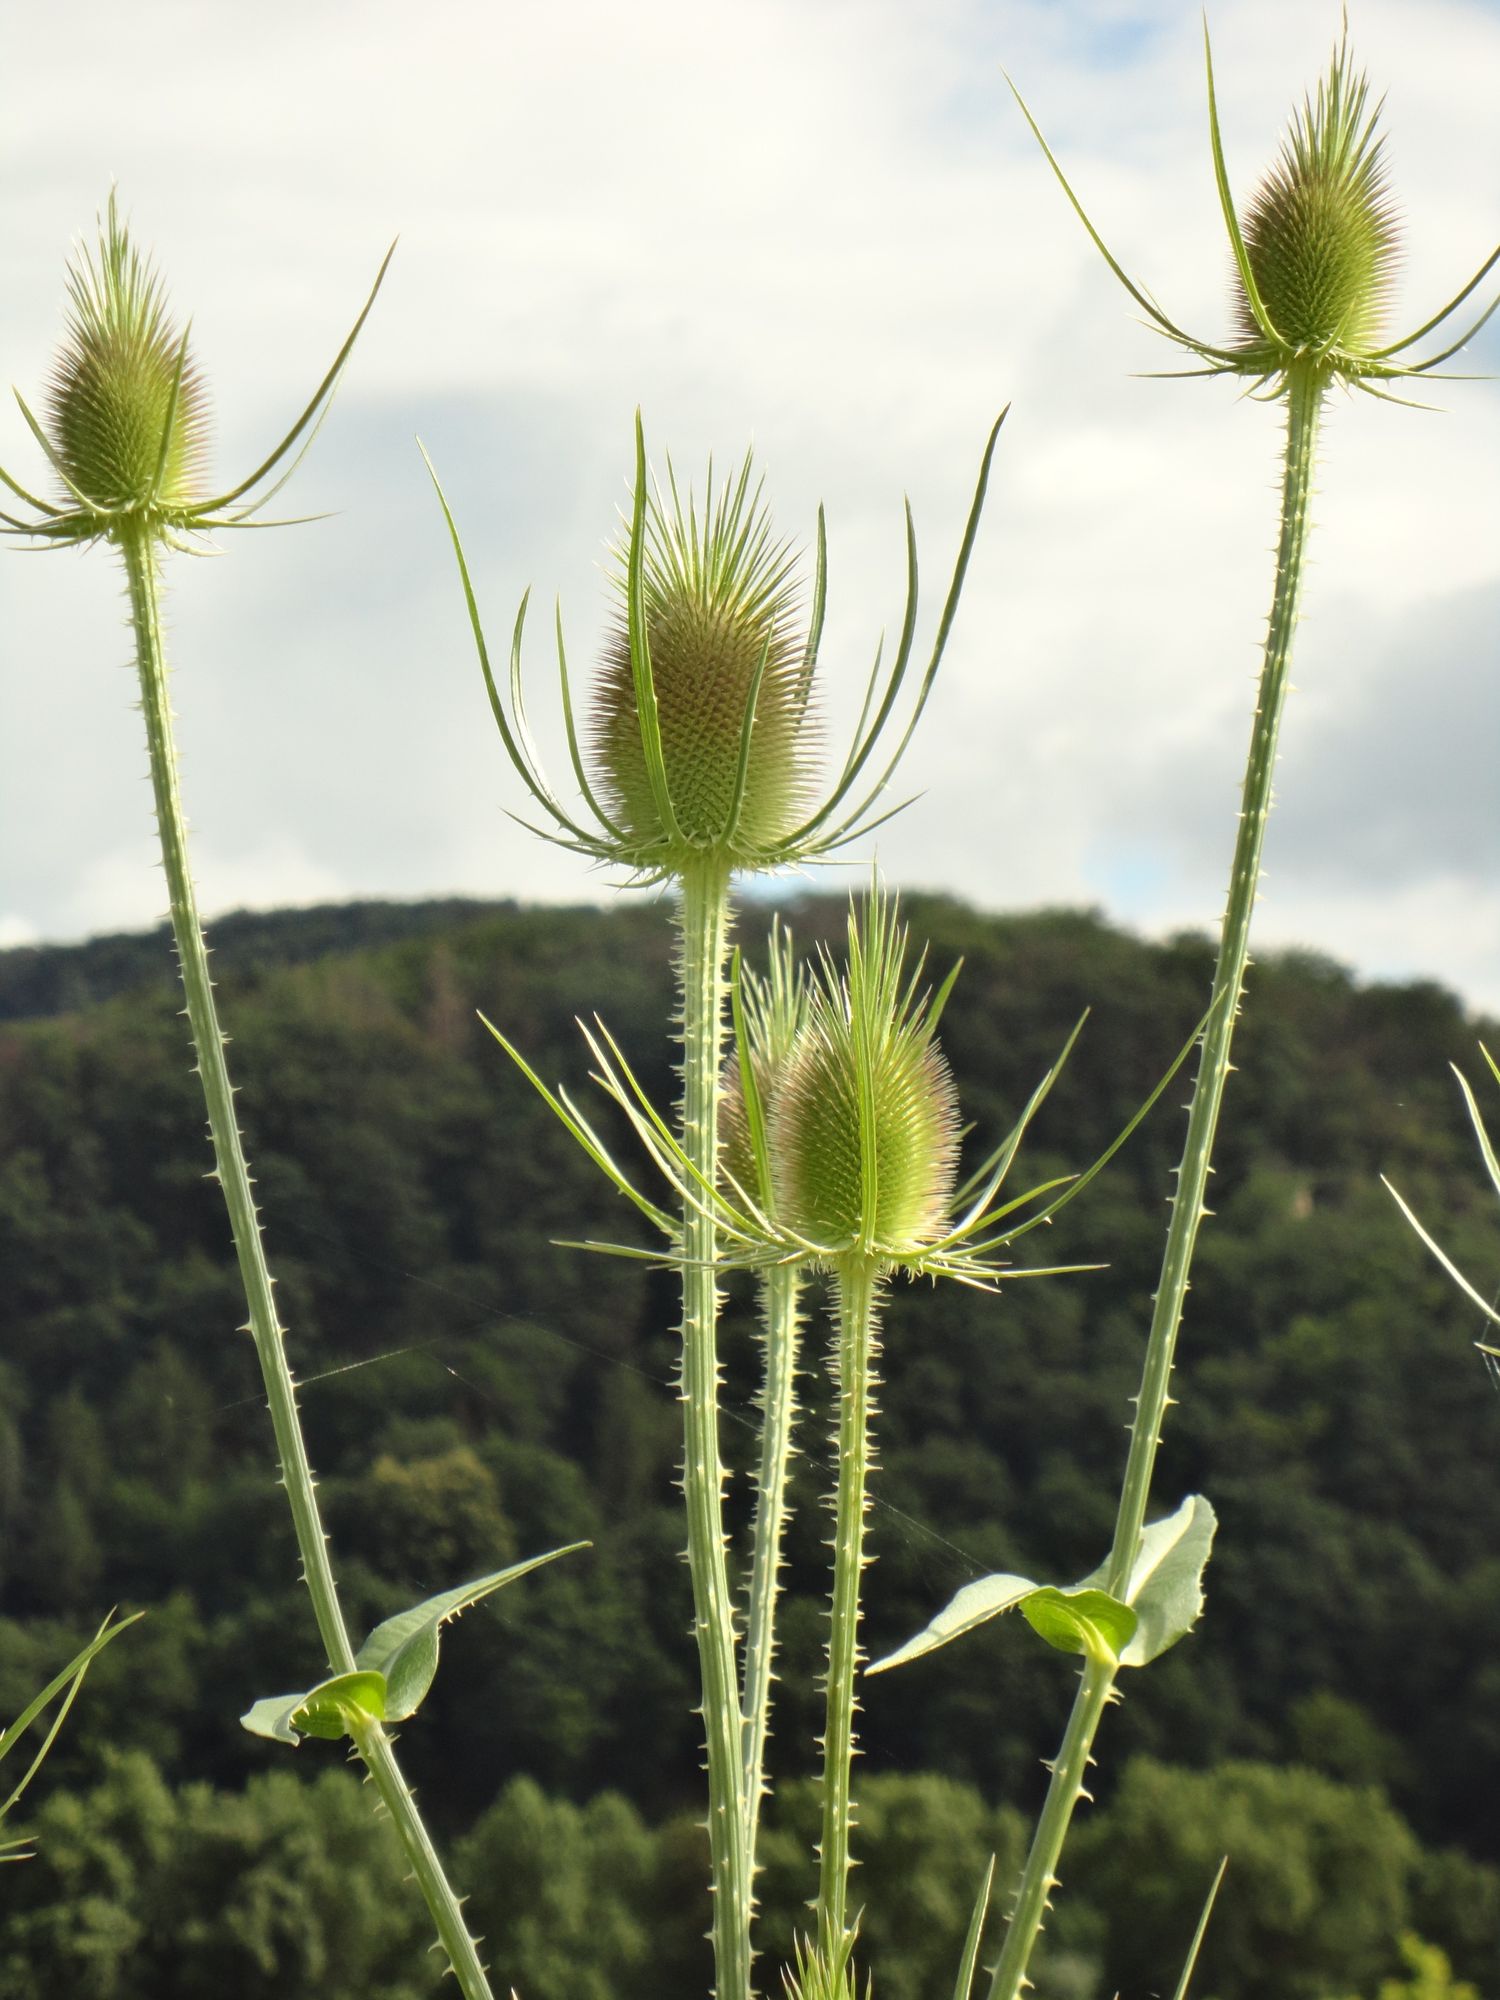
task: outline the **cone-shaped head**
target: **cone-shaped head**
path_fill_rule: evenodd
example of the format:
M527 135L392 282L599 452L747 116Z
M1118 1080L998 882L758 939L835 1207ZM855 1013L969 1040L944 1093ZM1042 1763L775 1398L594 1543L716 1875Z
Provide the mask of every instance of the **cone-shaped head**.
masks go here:
M763 1130L769 1126L771 1111L785 1079L794 1049L806 1024L810 997L807 978L796 958L792 934L779 917L773 920L767 971L763 977L746 967L740 975L739 1019L744 1035L724 1067L719 1120L720 1163L726 1178L760 1202L774 1204L774 1191L763 1184L744 1080L744 1065L750 1069Z
M1368 354L1379 344L1397 259L1397 233L1376 128L1379 106L1370 107L1367 79L1353 70L1346 45L1341 44L1317 93L1297 112L1280 156L1248 204L1242 226L1246 251L1265 312L1281 341L1294 355L1337 359ZM1247 350L1263 348L1266 338L1242 285L1237 282L1239 321Z
M129 239L112 194L96 253L83 251L68 270L69 320L48 390L49 441L74 499L105 512L173 513L189 509L200 493L206 441L206 398L199 379L187 360L182 332L169 320L160 282Z
M937 1240L947 1228L958 1163L959 1122L956 1090L924 1002L903 978L906 938L878 896L862 921L850 915L848 972L840 981L827 966L812 995L807 1026L797 1040L770 1111L771 1147L778 1221L835 1256L851 1251L895 1267Z
M673 481L666 497L654 493L645 509L643 564L644 623L666 786L675 828L665 825L643 726L628 621L623 616L607 643L594 697L593 754L601 802L629 843L663 872L678 872L701 856L714 856L731 869L773 864L778 843L805 819L813 795L815 741L792 558L785 544L776 542L747 458L738 478L715 492L711 468L701 515L691 496L684 505ZM621 576L628 576L629 549L621 551Z

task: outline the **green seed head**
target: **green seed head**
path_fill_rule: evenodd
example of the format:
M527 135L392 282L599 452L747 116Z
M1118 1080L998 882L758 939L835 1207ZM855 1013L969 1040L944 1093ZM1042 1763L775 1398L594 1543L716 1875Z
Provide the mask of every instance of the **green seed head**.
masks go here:
M804 642L798 631L791 553L774 537L747 459L737 479L714 493L711 467L701 518L691 497L684 506L670 478L668 495L653 494L646 506L643 575L645 631L672 825L666 824L651 770L626 619L608 639L594 700L593 748L602 802L628 843L664 872L678 872L707 856L732 869L765 865L811 809L813 738ZM628 574L629 549L621 551L621 572Z
M1357 360L1377 348L1389 298L1397 252L1397 235L1376 126L1380 107L1368 108L1368 81L1352 70L1346 44L1340 46L1314 99L1306 98L1275 164L1249 202L1242 225L1245 248L1264 310L1285 351L1273 365L1283 366L1294 356L1332 361ZM1255 316L1243 284L1237 281L1239 319L1247 352L1265 349L1268 338Z
M111 196L96 255L83 250L68 272L69 311L66 332L49 387L49 443L72 499L103 514L138 513L169 517L190 509L199 492L205 451L206 405L201 382L187 361L184 335L169 320L159 279L133 246Z
M863 925L850 914L848 972L839 980L827 964L812 994L807 1025L799 1037L770 1110L771 1148L778 1220L833 1255L855 1252L895 1266L937 1240L946 1230L956 1177L959 1137L957 1096L950 1071L934 1037L934 1020L915 987L922 967L903 985L906 935L877 896Z
M764 1131L785 1079L792 1055L808 1017L809 989L803 969L797 962L791 933L777 918L773 922L767 973L763 978L747 968L741 973L739 1019L744 1029L741 1043L724 1068L720 1106L719 1140L721 1168L742 1190L764 1202L773 1200L772 1190L764 1185L744 1086L743 1065L749 1064Z

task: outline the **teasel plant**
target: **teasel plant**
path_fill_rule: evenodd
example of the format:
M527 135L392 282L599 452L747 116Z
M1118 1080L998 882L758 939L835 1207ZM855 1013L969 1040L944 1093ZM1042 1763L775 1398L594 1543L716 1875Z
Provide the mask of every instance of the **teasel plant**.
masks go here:
M1206 1209L1207 1181L1249 957L1250 932L1305 568L1320 422L1328 396L1339 388L1398 403L1391 384L1431 379L1489 319L1494 301L1455 339L1441 333L1500 260L1498 248L1448 303L1410 332L1390 340L1384 332L1398 246L1376 104L1350 53L1346 28L1322 80L1294 114L1279 155L1241 211L1234 204L1219 124L1211 53L1205 36L1210 148L1231 255L1238 325L1231 339L1219 343L1184 330L1127 274L1106 246L1018 93L1016 97L1064 192L1098 250L1154 329L1198 365L1171 373L1236 379L1249 396L1284 406L1286 428L1275 580L1211 998L1133 1418L1112 1546L1102 1568L1066 1597L1093 1596L1094 1627L1074 1648L1084 1654L1081 1682L1023 1872L990 1989L990 2000L1017 2000L1055 1885L1064 1839L1085 1783L1097 1732L1123 1666L1143 1666L1191 1625L1203 1603L1199 1576L1213 1537L1212 1509L1195 1495L1165 1521L1145 1525L1195 1243ZM881 1665L897 1665L1018 1603L1031 1616L1030 1580L998 1577L966 1588L929 1628ZM1441 343L1424 356L1414 353L1431 335Z
M745 1630L741 1685L741 1746L749 1863L756 1868L760 1810L767 1790L764 1771L774 1678L775 1614L788 1509L788 1481L797 1425L803 1298L809 1272L804 1264L781 1262L759 1273L762 1380L758 1398L761 1417L751 1549L745 1592ZM775 1215L775 1195L765 1138L768 1115L778 1098L807 1018L811 990L791 932L778 915L773 921L764 976L743 965L736 950L731 979L735 1050L725 1064L720 1111L721 1171L727 1190L745 1189L769 1213Z
M906 600L898 646L888 667L879 648L853 736L838 777L820 793L817 676L826 597L826 534L819 510L814 577L804 616L796 555L775 533L750 459L716 486L711 467L701 503L668 472L664 488L649 481L642 421L636 413L634 490L627 534L617 551L618 615L604 647L585 729L574 708L560 613L555 626L562 721L580 804L571 809L545 778L527 720L521 663L528 598L523 598L512 632L507 692L497 682L459 529L434 471L489 701L504 748L542 822L530 830L636 884L676 886L677 1002L683 1091L676 1133L694 1185L711 1193L682 1200L675 1224L648 1202L648 1211L677 1232L683 1303L680 1385L685 1420L682 1471L708 1777L713 1940L718 2000L745 2000L751 1983L752 1823L738 1636L723 1517L725 1474L719 1445L719 1218L711 1195L718 1182L733 880L829 859L899 810L884 795L926 704L949 638L978 527L1004 412L991 430L931 653L908 699L917 619L917 554L910 507L906 512Z
M965 1210L955 1214L960 1136L957 1091L935 1035L959 966L933 995L922 991L923 961L907 971L907 934L890 899L876 890L861 917L851 910L844 968L823 953L806 1015L769 1112L765 1143L776 1221L803 1261L830 1274L833 1294L832 1376L836 1386L833 1576L826 1679L816 1935L796 1977L803 1992L820 1981L836 1992L856 1984L852 1968L855 1928L849 1908L859 1626L884 1297L895 1275L959 1277L971 1284L994 1286L1001 1275L993 1254L1012 1239L995 1205L1011 1156L996 1162Z
M935 1035L959 966L932 995L923 986L925 955L908 971L908 936L893 900L875 883L863 908L851 902L846 966L821 947L814 971L798 982L789 932L773 928L770 971L762 981L735 962L732 1001L736 1044L725 1092L725 1145L716 1182L704 1175L601 1022L584 1027L595 1082L620 1111L674 1199L664 1207L638 1186L595 1125L566 1092L549 1088L499 1030L492 1031L583 1149L667 1242L661 1250L592 1240L577 1247L658 1263L683 1261L686 1237L678 1217L696 1210L714 1217L720 1268L757 1271L765 1281L826 1275L833 1287L831 1374L836 1387L833 1470L834 1557L823 1738L823 1798L816 1930L785 1974L789 1990L811 2000L854 1993L857 1922L848 1898L860 1598L883 1300L893 1277L950 1279L990 1292L1012 1279L1057 1275L1089 1266L1014 1267L998 1256L1084 1191L1146 1116L1196 1044L1197 1030L1123 1130L1088 1168L1006 1197L1004 1187L1025 1136L1071 1055L1082 1020L1000 1144L960 1183L957 1172L960 1133L954 1087ZM764 1455L752 1580L764 1579L767 1630L775 1602L775 1558L765 1526L775 1462ZM746 1675L747 1758L756 1716ZM1051 1621L1073 1629L1066 1608Z
M57 498L45 499L0 468L0 481L27 512L0 514L5 531L50 549L105 543L123 563L170 916L218 1180L224 1198L301 1562L329 1675L300 1694L259 1700L243 1720L249 1729L293 1744L307 1735L351 1740L401 1841L465 2000L490 2000L490 1989L460 1908L396 1760L386 1724L411 1716L432 1682L442 1623L550 1556L468 1583L388 1620L356 1649L341 1607L320 1514L234 1099L197 902L180 791L162 626L162 556L169 550L206 554L212 532L268 525L262 511L291 475L326 413L389 265L389 251L351 331L297 421L248 477L217 491L205 480L208 392L192 360L188 331L172 320L160 279L133 243L111 193L95 250L81 249L69 271L67 324L41 418L18 396L21 412L57 483Z

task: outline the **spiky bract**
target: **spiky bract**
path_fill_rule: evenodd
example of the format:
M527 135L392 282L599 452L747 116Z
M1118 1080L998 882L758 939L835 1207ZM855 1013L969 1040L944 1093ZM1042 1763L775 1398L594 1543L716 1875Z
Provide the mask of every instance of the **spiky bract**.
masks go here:
M873 1981L867 1973L862 1997L853 1957L857 1941L857 1928L841 1937L831 1951L803 1936L796 1938L794 1964L782 1969L786 2000L873 2000Z
M811 996L807 1021L771 1109L771 1150L778 1221L822 1249L830 1262L850 1254L893 1267L902 1265L945 1234L956 1180L959 1144L958 1105L951 1073L934 1037L935 1011L917 991L923 965L903 980L907 937L883 896L875 895L863 924L850 912L847 972L839 977L826 957Z
M739 976L739 1027L736 1051L724 1068L719 1120L720 1164L727 1180L765 1205L774 1205L764 1139L765 1123L784 1082L793 1052L807 1019L810 989L803 969L796 960L792 936L779 918L773 919L767 974L763 978L746 967Z
M220 529L280 524L254 518L290 477L328 408L336 383L374 302L394 250L388 251L361 313L307 406L275 448L247 478L212 496L203 492L207 427L207 393L189 361L186 332L172 324L159 278L131 241L111 194L95 254L85 249L68 269L68 322L49 386L45 425L16 391L20 411L62 488L61 507L33 492L0 465L0 486L29 512L0 511L0 533L58 548L103 541L194 549L193 535ZM301 441L291 464L277 471Z
M1401 338L1379 344L1397 255L1397 231L1376 128L1380 105L1370 108L1368 80L1353 68L1346 37L1334 51L1327 77L1295 116L1279 158L1249 203L1242 221L1234 205L1218 117L1212 60L1205 23L1210 139L1220 205L1234 260L1240 339L1235 346L1208 341L1179 326L1123 269L1093 224L1018 92L1018 101L1065 193L1110 268L1157 331L1204 365L1179 373L1250 377L1253 393L1288 396L1295 375L1320 392L1335 381L1387 400L1400 401L1374 384L1432 374L1472 339L1500 305L1494 300L1463 333L1421 359L1407 359L1408 351L1445 324L1500 262L1500 248L1493 250L1472 278L1431 317Z
M729 869L757 866L807 816L815 789L806 638L798 629L794 559L787 545L775 539L748 454L737 477L715 491L711 465L700 514L692 495L684 502L669 469L668 490L648 498L643 573L645 628L671 825L665 823L644 735L628 619L624 611L607 642L594 696L593 745L600 800L627 842L673 873L704 855L718 855ZM619 551L622 589L628 589L629 550Z
M1328 75L1295 115L1280 156L1250 200L1242 222L1243 240L1264 313L1280 342L1269 342L1241 280L1237 283L1239 319L1247 356L1270 371L1285 365L1287 354L1356 367L1376 349L1387 308L1397 255L1397 228L1385 177L1377 105L1370 108L1368 79L1353 71L1346 43L1332 57Z
M50 439L67 498L110 513L156 510L169 514L190 508L200 495L206 455L207 409L204 387L187 358L185 337L169 317L161 281L130 240L112 193L95 253L83 248L68 270L68 319L49 387Z

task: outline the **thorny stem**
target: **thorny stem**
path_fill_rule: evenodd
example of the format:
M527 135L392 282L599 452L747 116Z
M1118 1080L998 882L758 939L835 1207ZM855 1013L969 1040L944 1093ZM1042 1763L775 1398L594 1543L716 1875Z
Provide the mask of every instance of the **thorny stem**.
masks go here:
M768 1732L774 1646L774 1617L787 1509L786 1490L796 1405L795 1396L802 1273L794 1267L778 1267L768 1273L762 1285L765 1355L761 1445L748 1598L741 1733L747 1857L753 1871L761 1801L764 1793L764 1751Z
M851 1779L854 1750L855 1674L858 1661L859 1594L864 1555L873 1363L880 1272L873 1262L856 1256L838 1270L836 1288L838 1340L838 1478L835 1504L834 1577L828 1654L817 1936L824 1966L835 1965L849 1935L847 1900L852 1816Z
M1131 1436L1108 1572L1110 1593L1124 1597L1138 1550L1169 1393L1173 1359L1198 1231L1203 1217L1210 1162L1248 960L1248 946L1303 577L1318 428L1327 378L1311 364L1289 370L1287 431L1276 577L1212 998L1191 1105ZM1116 1670L1090 1663L1085 1669L1032 1844L990 1992L990 2000L1017 2000L1056 1879L1056 1869L1072 1813L1082 1790L1097 1728L1111 1696Z
M339 1602L301 1426L249 1173L239 1129L190 866L180 797L161 621L157 560L149 529L142 523L120 533L119 541L125 566L154 799L187 1014L206 1106L210 1136L248 1307L249 1325L262 1371L284 1487L288 1496L301 1563L329 1668L335 1674L354 1670L354 1653ZM491 1991L459 1908L396 1763L389 1736L373 1721L358 1737L359 1749L402 1841L466 2000L492 2000Z
M718 2000L749 2000L751 1882L741 1750L741 1715L734 1618L722 1513L724 1474L719 1447L716 1329L719 1297L715 1273L716 1234L712 1215L690 1202L684 1211L682 1393L685 1427L683 1476L709 1787L709 1833L713 1896L713 1934ZM728 877L723 865L708 860L682 878L682 938L683 1148L706 1185L716 1184L718 1156L717 1121L726 992Z

